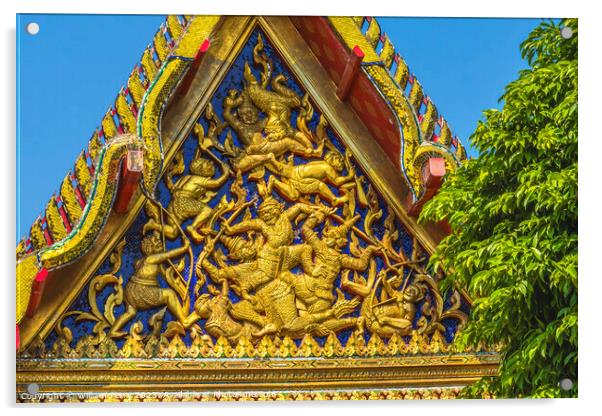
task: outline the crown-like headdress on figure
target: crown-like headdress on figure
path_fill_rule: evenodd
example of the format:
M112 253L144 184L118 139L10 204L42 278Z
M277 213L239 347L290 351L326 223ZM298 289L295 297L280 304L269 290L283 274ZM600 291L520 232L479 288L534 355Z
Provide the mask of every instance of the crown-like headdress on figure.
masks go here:
M253 242L244 238L240 236L231 237L225 236L220 236L220 242L226 247L228 251L228 257L233 260L238 261L249 261L256 256L256 251L257 247L253 243Z
M220 242L227 248L230 253L235 252L239 250L243 247L248 244L247 240L240 236L230 237L222 235L220 238Z
M162 242L159 232L153 232L153 233L144 237L141 242L141 248L142 252L146 255L153 254L157 251L160 246Z
M206 169L210 169L214 167L213 163L209 160L205 158L200 157L196 157L198 158L193 159L190 165L190 171L194 173L205 171Z
M241 92L240 96L241 100L241 103L237 110L239 112L243 111L248 110L255 112L258 112L258 110L253 104L246 89Z
M265 212L273 208L277 208L281 211L283 209L283 205L278 201L274 198L270 196L268 196L263 200L259 206L258 210L257 210L260 215Z

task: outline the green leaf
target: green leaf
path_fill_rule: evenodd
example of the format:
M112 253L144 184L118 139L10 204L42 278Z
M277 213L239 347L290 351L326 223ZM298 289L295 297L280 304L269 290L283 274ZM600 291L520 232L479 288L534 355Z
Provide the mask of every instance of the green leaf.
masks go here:
M437 195L423 207L420 221L448 220L454 232L441 242L429 263L448 272L441 282L441 288L465 287L474 299L470 321L455 342L475 347L481 343L502 345L503 360L498 377L483 379L465 390L466 397L477 397L487 392L499 397L576 397L577 387L566 393L557 388L560 378L567 377L577 381L577 277L578 241L577 226L578 48L578 28L576 19L565 19L559 24L553 21L543 21L519 47L530 66L506 87L500 99L503 109L485 110L470 139L479 156L466 162L455 172L449 174ZM561 26L569 26L575 35L565 40L559 33Z

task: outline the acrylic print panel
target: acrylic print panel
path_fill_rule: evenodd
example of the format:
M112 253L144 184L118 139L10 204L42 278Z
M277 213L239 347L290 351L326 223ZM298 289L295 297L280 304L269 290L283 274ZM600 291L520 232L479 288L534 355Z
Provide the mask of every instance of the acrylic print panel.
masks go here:
M346 17L18 15L19 215L16 280L17 400L22 402L145 401L160 395L163 401L387 399L427 399L527 397L572 397L577 395L576 207L577 27L576 20L448 19ZM105 24L118 28L109 35L99 29ZM53 161L42 179L38 167ZM96 59L103 50L113 63Z

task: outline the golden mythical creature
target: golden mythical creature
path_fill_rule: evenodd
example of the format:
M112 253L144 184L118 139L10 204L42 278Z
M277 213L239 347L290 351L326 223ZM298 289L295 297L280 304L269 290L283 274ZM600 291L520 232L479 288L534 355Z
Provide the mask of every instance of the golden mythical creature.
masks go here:
M182 306L175 291L171 288L161 288L159 281L161 266L165 263L186 253L190 246L186 239L183 246L163 253L162 239L154 232L142 240L141 247L143 257L136 261L134 275L130 278L125 287L125 298L126 310L113 324L108 335L112 337L121 337L127 334L120 329L140 311L165 306L182 325L186 329L200 318L195 312L187 315Z
M199 228L211 217L213 210L207 203L215 194L209 190L218 189L227 181L230 171L226 164L218 160L222 170L222 175L214 179L216 171L214 163L207 159L197 156L190 164L190 174L182 176L171 187L172 199L167 209L168 214L165 223L161 225L158 213L145 224L143 231L145 233L150 230L161 231L169 239L178 238L179 224L191 218L195 219L186 229L195 242L200 242L203 237L199 232Z
M294 233L292 222L302 213L308 215L315 211L317 207L302 203L298 203L285 210L283 205L271 196L266 196L257 210L259 218L244 220L232 226L222 223L226 235L234 235L253 231L260 232L267 241L258 254L259 268L265 271L267 280L274 278L281 271L290 269L302 263L308 268L311 263L310 247L302 244L293 245ZM317 209L327 209L321 207Z
M346 221L340 226L333 226L327 222L322 239L314 229L319 224L324 223L327 214L333 211L314 211L304 223L301 229L303 239L312 249L315 263L310 271L306 269L303 275L293 275L289 278L292 283L302 311L313 315L327 313L332 307L334 300L334 283L342 269L365 271L368 267L371 257L380 248L373 246L367 247L359 258L353 257L342 253L341 249L348 244L347 236L354 223L358 220L359 216L354 217ZM334 319L321 323L328 329L336 331L355 325L361 326L361 321L356 318L347 318L345 319ZM343 304L356 306L360 303L354 300L346 301L339 296L337 308L341 308ZM370 271L371 276L376 272L373 266Z
M317 194L334 206L340 205L348 200L348 193L341 197L336 197L325 181L326 181L337 187L347 184L355 186L354 180L354 176L351 170L349 174L345 176L340 176L345 166L343 157L336 151L332 150L327 152L323 160L318 160L299 165L295 165L279 162L271 153L267 158L269 161L266 166L273 172L287 179L285 183L274 176L270 176L268 182L268 191L271 192L274 188L286 198L292 201L297 201L302 195Z
M299 311L296 305L290 275L285 272L270 280L265 268L260 268L257 259L257 244L238 236L232 238L224 236L219 240L229 249L229 259L242 262L235 265L220 264L220 269L203 257L202 266L213 281L222 282L229 281L242 300L228 306L228 317L222 314L218 315L229 328L237 328L226 338L238 337L239 331L244 328L247 333L255 329L248 338L261 336L278 331L294 337L303 335L313 328L329 331L342 329L356 325L356 319L334 321L339 317L354 310L360 303L342 299L332 308L315 312ZM226 322L233 318L243 322L242 326L234 326ZM214 239L206 244L205 249L209 252L213 251ZM318 326L322 321L324 326Z
M323 148L323 143L314 149L312 141L307 133L294 129L290 124L291 110L302 106L302 102L294 92L284 85L286 78L280 74L271 81L272 90L269 90L258 82L247 63L245 67L244 76L247 83L245 92L256 107L267 115L262 133L257 132L252 135L250 144L246 146L243 155L235 162L236 168L244 172L257 167L266 161L265 156L271 153L278 157L288 152L305 157L316 157L321 155Z
M206 319L205 328L206 332L216 338L225 337L231 344L235 345L242 336L250 340L257 328L246 321L239 323L232 318L233 305L228 296L229 292L228 280L222 279L222 290L220 292L211 285L207 286L210 293L206 293L199 296L195 304L195 310L197 315L202 319Z
M259 218L246 220L231 227L224 224L226 234L233 235L253 231L261 232L266 241L257 256L257 270L245 278L246 282L238 284L246 285L248 291L254 290L256 299L260 309L265 313L267 324L254 335L259 336L279 332L294 335L302 335L303 329L309 325L319 323L335 316L339 317L352 311L354 307L345 302L341 303L333 310L300 316L295 300L295 294L292 287L293 282L289 280L290 274L284 273L299 265L306 269L312 269L311 247L305 244L292 245L294 236L293 228L291 223L302 213L308 215L317 208L303 203L298 203L285 211L280 203L271 197L266 197L258 209Z
M413 323L416 313L416 304L424 298L426 291L424 285L406 284L411 276L404 276L403 272L388 278L384 269L379 275L377 280L371 277L365 285L349 281L348 273L344 273L341 282L341 287L350 292L364 298L361 309L361 315L364 319L366 327L371 333L375 333L382 337L390 337L395 334L404 335L410 335L413 329ZM378 282L382 282L383 290L379 299L377 292Z
M265 326L267 322L264 316L260 314L262 310L250 292L265 281L265 271L258 267L257 254L258 250L257 243L238 236L232 238L221 235L220 240L229 251L228 258L239 263L234 265L227 265L218 260L220 268L212 264L205 255L201 255L200 263L197 263L197 268L201 267L206 270L212 281L219 283L230 282L233 289L242 300L232 305L231 313L235 318L249 322L261 328ZM205 253L211 253L214 249L215 240L209 240L205 245L204 249Z

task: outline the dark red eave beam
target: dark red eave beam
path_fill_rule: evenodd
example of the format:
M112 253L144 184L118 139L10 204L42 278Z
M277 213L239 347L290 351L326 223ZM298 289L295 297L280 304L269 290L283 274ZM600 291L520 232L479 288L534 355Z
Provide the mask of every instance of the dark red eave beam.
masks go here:
M30 318L34 316L40 304L44 289L46 285L46 281L48 276L48 269L42 268L37 274L32 284L32 289L28 307L26 312L26 316Z
M187 94L189 90L193 80L200 66L202 60L208 50L210 46L210 41L207 39L205 39L199 48L190 68L184 77L180 85L178 92L178 96L183 97Z
M412 216L418 216L420 213L422 208L426 202L435 196L442 184L443 178L446 172L445 161L443 158L435 157L430 157L423 166L423 172L422 172L425 189L422 195L417 201L413 201L411 195L408 195L408 199L406 203L408 214Z
M129 150L126 156L126 159L122 165L121 173L119 181L117 194L113 208L116 213L122 214L127 212L131 200L135 192L142 173L142 169L143 165L142 161L143 155L142 151L136 150Z
M341 101L345 101L348 97L351 90L351 87L359 72L360 66L365 55L359 46L355 45L350 54L346 63L344 71L338 84L336 94Z

